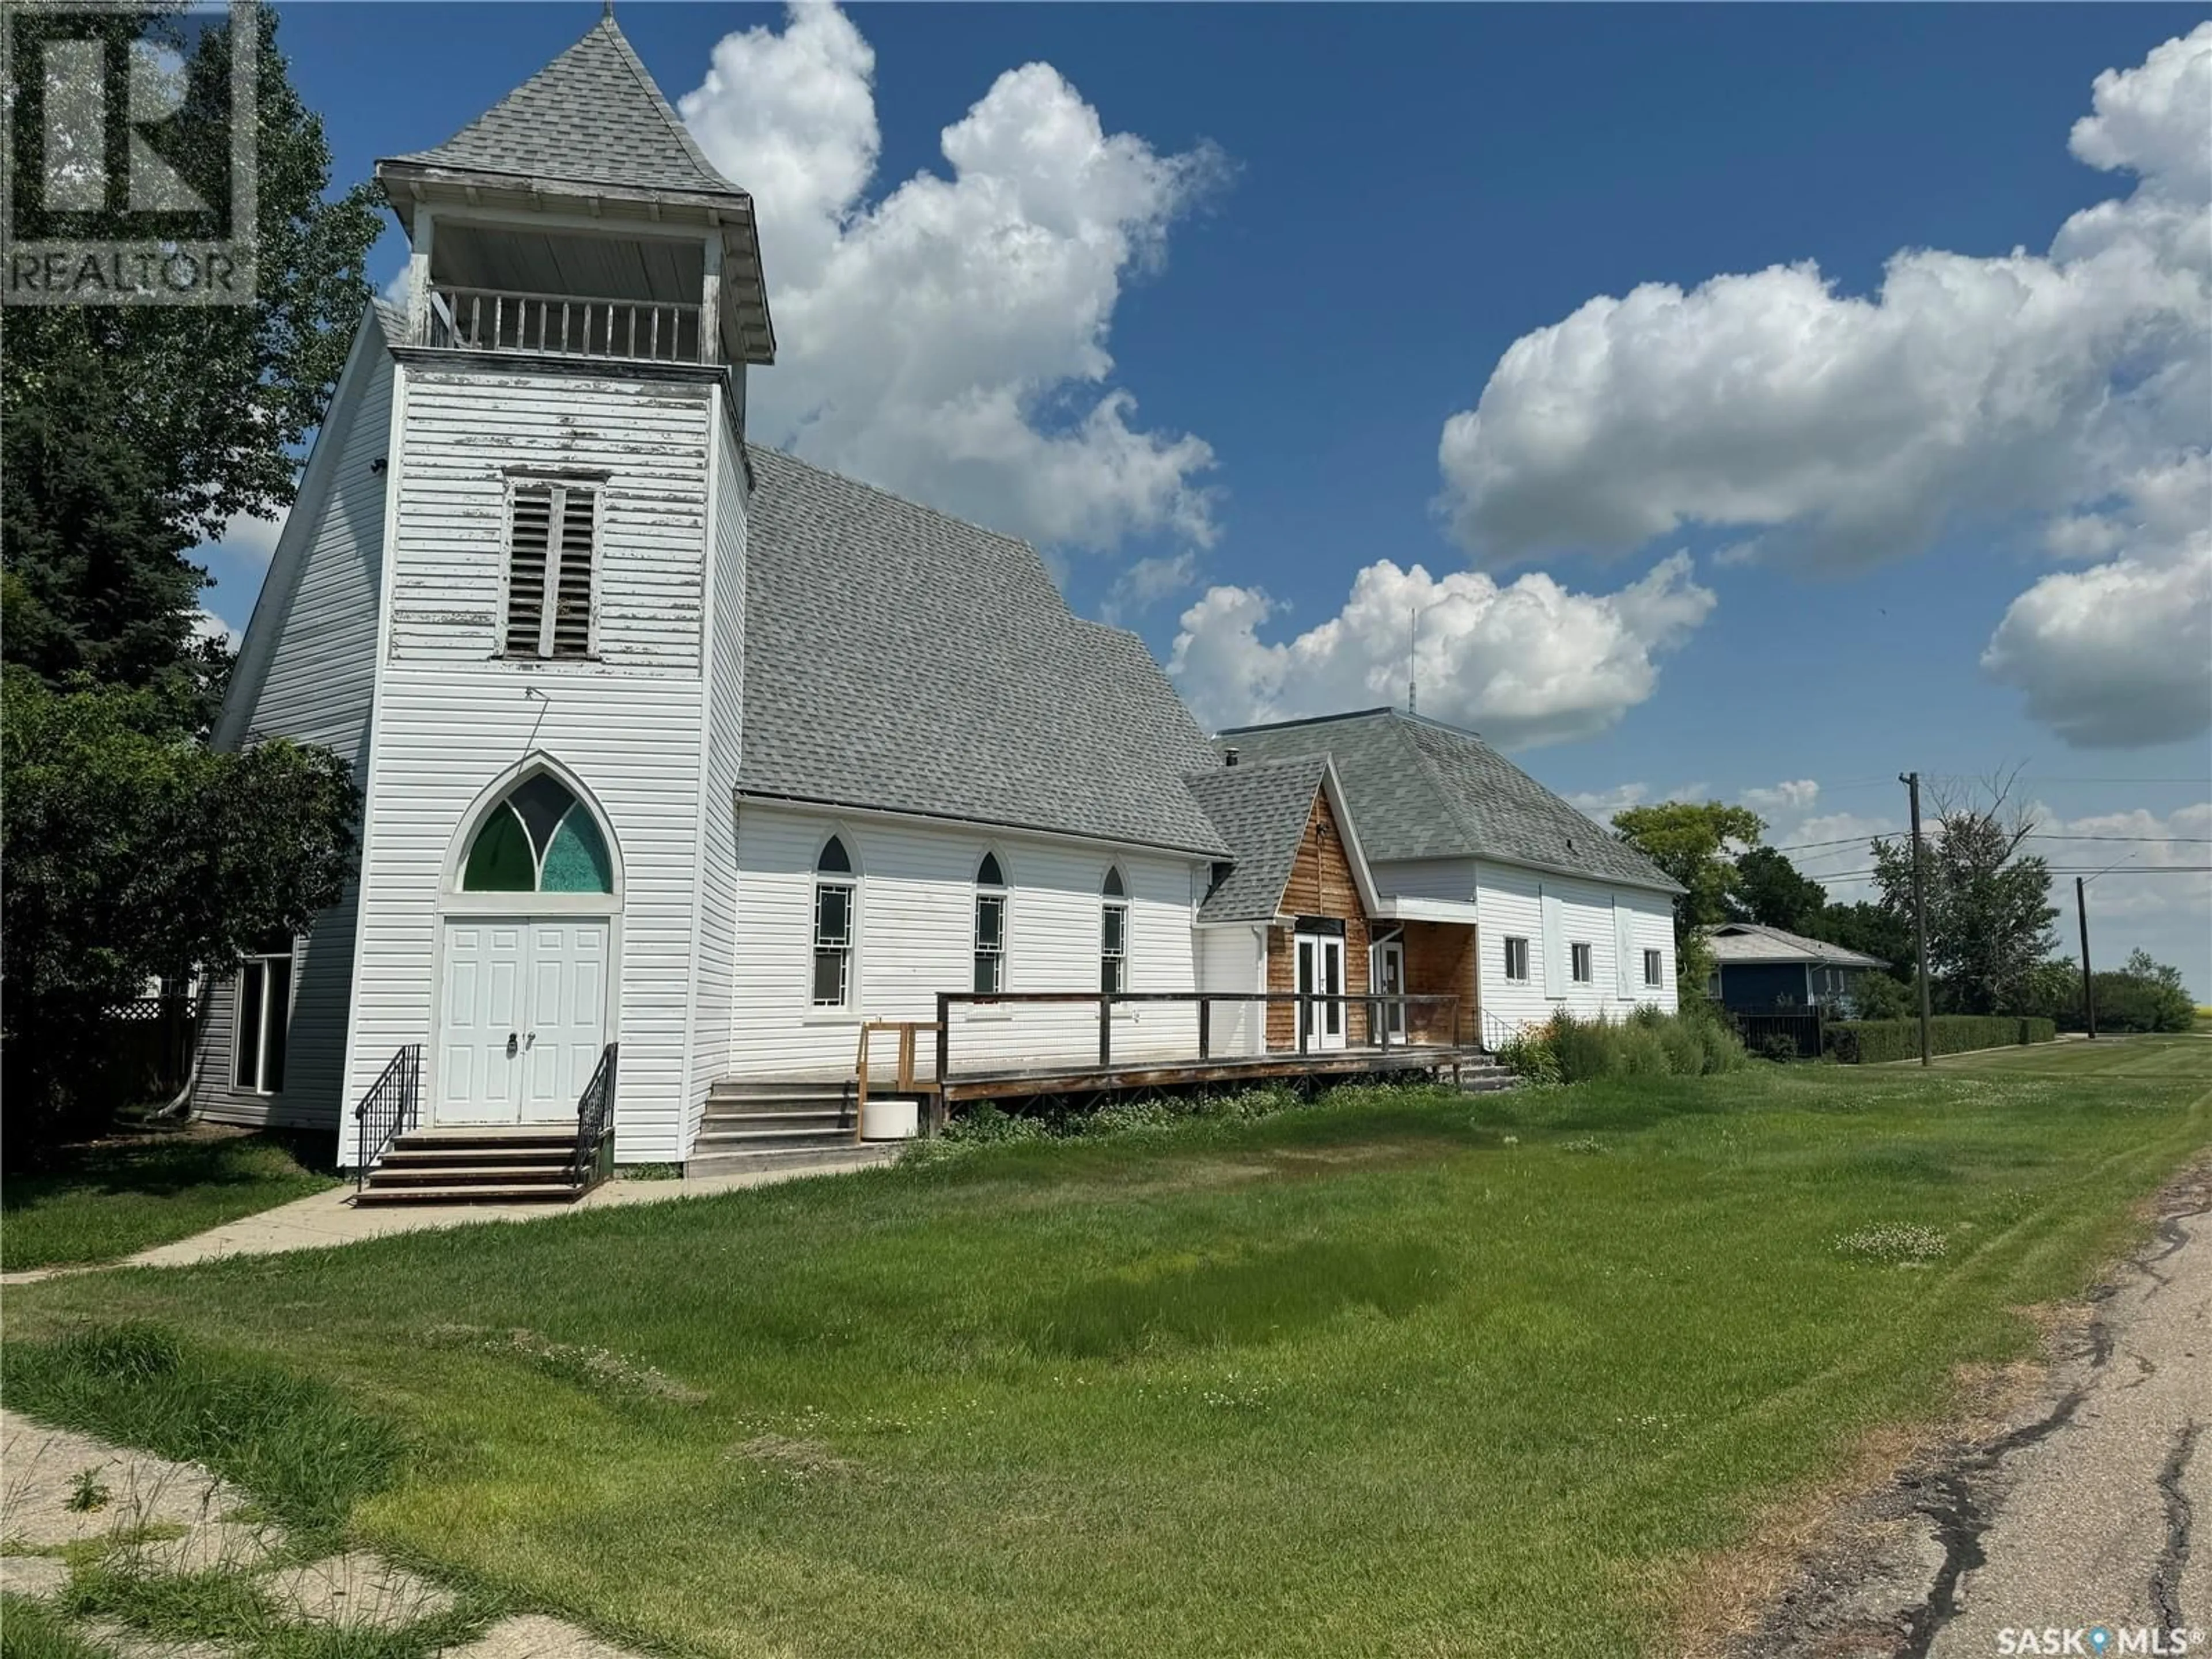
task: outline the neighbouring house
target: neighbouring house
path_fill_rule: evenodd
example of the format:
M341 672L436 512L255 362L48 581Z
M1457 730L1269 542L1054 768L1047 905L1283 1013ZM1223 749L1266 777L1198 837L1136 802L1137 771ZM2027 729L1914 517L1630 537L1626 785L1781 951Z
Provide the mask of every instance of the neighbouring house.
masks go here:
M1667 878L1469 733L1384 711L1205 736L1138 637L1073 614L1034 548L746 441L746 378L775 353L751 198L709 167L610 19L447 144L380 162L378 182L411 240L405 304L372 307L354 343L246 636L216 736L227 746L277 734L330 745L351 761L364 793L358 878L303 938L274 939L212 986L194 1106L211 1119L339 1128L341 1162L429 1182L441 1146L518 1178L558 1173L556 1145L609 1123L615 1162L702 1164L850 1141L861 1044L902 1055L895 1088L946 1104L1256 1075L1329 1075L1461 1064L1504 1030L1563 1006L1586 1012L1675 1002Z
M1884 969L1890 964L1873 956L1761 924L1738 921L1707 928L1705 935L1715 962L1708 994L1732 1012L1755 1014L1824 1010L1847 1016L1853 1009L1857 985L1866 973Z

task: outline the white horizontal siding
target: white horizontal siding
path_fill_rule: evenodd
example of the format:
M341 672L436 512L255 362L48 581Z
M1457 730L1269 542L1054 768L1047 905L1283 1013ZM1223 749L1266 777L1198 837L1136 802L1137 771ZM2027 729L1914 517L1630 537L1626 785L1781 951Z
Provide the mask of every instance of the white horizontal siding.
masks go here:
M742 1076L851 1074L860 1019L934 1021L937 994L972 990L975 875L985 851L997 852L1007 884L1006 989L1020 992L1098 989L1102 884L1109 864L1119 863L1129 892L1129 990L1188 992L1197 988L1188 860L1165 855L861 817L844 818L746 801L738 811L739 878L732 1073ZM956 1012L950 1036L953 1068L1096 1060L1099 1027L1092 1006ZM830 834L842 835L858 870L853 1010L828 1015L810 1006L813 866ZM1194 1006L1125 1009L1115 1020L1115 1058L1195 1054ZM876 1038L871 1071L887 1075L896 1040Z
M508 480L516 471L611 472L602 489L594 604L596 655L611 667L700 671L711 388L694 384L414 368L407 375L406 464L399 482L390 647L395 659L483 660L501 649Z
M746 574L745 467L732 426L718 410L713 501L714 534L707 594L710 617L697 903L698 920L689 1099L682 1143L687 1150L697 1130L708 1086L729 1070L734 1014L733 982L738 876L733 790L741 755Z
M1262 992L1266 990L1266 932L1256 925L1206 928L1199 932L1200 989L1218 992ZM1213 1052L1222 1054L1255 1054L1265 1052L1265 1004L1218 1004L1212 1006L1209 1035Z
M1579 1016L1620 1018L1636 1006L1653 1002L1670 1011L1676 1007L1670 909L1664 896L1590 879L1575 879L1480 861L1473 866L1480 917L1480 993L1485 1014L1510 1026L1538 1023L1562 1007ZM1510 936L1528 939L1529 974L1527 981L1508 981L1504 976L1504 940ZM1547 994L1547 956L1542 902L1548 898L1557 905L1556 994ZM1641 951L1647 946L1663 950L1663 986L1655 992L1641 984ZM1571 976L1571 947L1579 942L1591 946L1594 969L1589 983L1576 983ZM1623 924L1620 913L1626 914L1626 940L1632 951L1625 995L1620 953Z
M534 754L558 762L588 791L605 816L625 886L606 1038L623 1045L615 1119L618 1161L678 1159L697 1108L690 1060L698 913L704 695L701 671L711 395L706 386L410 368L404 374L386 652L380 667L362 864L363 889L346 1093L357 1099L404 1043L423 1042L425 1110L437 1100L439 1059L432 1040L443 890L479 795ZM495 659L507 478L513 468L605 472L596 602L600 662L532 665Z
M390 447L394 368L379 337L373 335L356 350L309 470L296 526L288 526L270 575L271 607L265 617L257 607L254 629L270 628L270 638L253 641L241 665L245 706L225 714L225 737L235 744L277 736L328 747L362 772L371 720L387 479L377 465ZM284 1084L276 1098L230 1090L229 981L219 993L226 1004L222 1030L209 1027L195 1110L216 1121L337 1129L343 1109L344 1062L357 895L351 884L339 903L317 915L296 948Z

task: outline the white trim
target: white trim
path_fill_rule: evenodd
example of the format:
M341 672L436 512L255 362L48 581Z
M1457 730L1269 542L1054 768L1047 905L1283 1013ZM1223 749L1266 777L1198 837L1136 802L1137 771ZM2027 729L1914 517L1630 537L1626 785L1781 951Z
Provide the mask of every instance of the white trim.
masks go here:
M1197 866L1230 859L1228 852L1209 853L1185 847L1121 840L994 820L876 807L750 790L739 786L732 791L738 802L805 815L915 823L934 829L959 829L977 836L1011 836L1085 848L1110 849L1114 854L1176 859Z
M446 986L447 940L453 923L507 921L526 927L532 920L599 919L608 924L601 1024L602 1045L619 1041L624 928L625 858L609 816L578 776L545 750L535 750L501 771L472 799L460 817L441 870L430 968L428 1017L422 1064L422 1096L426 1121L434 1121L439 1091ZM530 777L542 773L553 776L590 813L609 853L612 890L605 894L548 894L541 892L469 892L460 886L470 848L490 811Z
M862 934L866 861L854 832L841 820L833 820L831 829L817 841L815 854L808 868L805 965L800 1006L817 1020L841 1018L859 1018L863 1009L861 977ZM824 884L843 887L848 894L843 1001L836 1004L818 1002L813 994L819 922L819 893ZM847 873L824 872L819 868L823 854L832 841L842 842L851 868Z
M1329 799L1334 822L1362 902L1364 915L1370 916L1379 914L1381 902L1332 758L1325 757L1322 787Z
M386 473L386 489L380 569L370 719L364 738L362 805L359 824L363 850L356 885L357 922L349 986L352 988L343 1038L344 1059L340 1081L340 1168L357 1168L365 1161L356 1130L350 1159L345 1155L344 1142L353 1117L343 1091L350 1084L355 1026L351 1002L365 982L370 927L367 925L376 896L371 883L374 862L365 854L378 806L380 732L386 708L386 678L391 653L392 610L409 380L404 366L394 357ZM437 988L434 979L430 988L434 998Z
M1480 906L1473 902L1394 894L1383 897L1372 914L1380 920L1418 921L1476 925L1480 921Z

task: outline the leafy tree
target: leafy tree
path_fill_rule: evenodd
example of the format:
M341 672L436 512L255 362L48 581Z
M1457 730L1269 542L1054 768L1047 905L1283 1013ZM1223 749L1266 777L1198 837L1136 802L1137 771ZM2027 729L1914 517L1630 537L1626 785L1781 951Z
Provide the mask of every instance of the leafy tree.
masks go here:
M1679 988L1685 995L1701 994L1711 970L1712 958L1700 930L1731 918L1738 882L1735 854L1738 848L1755 844L1765 826L1750 809L1723 804L1677 802L1628 808L1614 815L1612 826L1622 841L1643 853L1685 890L1673 902Z
M323 416L369 293L363 260L380 223L365 186L330 198L331 155L319 119L302 106L276 46L276 13L258 8L257 287L252 305L21 307L9 312L0 382L0 609L4 611L4 937L0 942L0 1029L9 1134L36 1138L97 1127L83 1081L107 1004L137 997L150 977L225 967L268 933L296 930L340 894L360 804L343 763L328 751L270 741L239 754L210 753L203 743L227 673L228 652L195 630L205 574L187 555L240 512L271 517L294 500L298 450ZM228 193L229 24L213 21L191 38L158 8L117 9L105 21L125 39L165 28L185 59L185 103L179 119L140 135L209 202ZM26 98L9 106L15 152L27 167L44 152L37 112ZM27 11L12 20L25 51L45 21Z
M1820 883L1801 874L1785 854L1771 848L1753 846L1736 857L1735 890L1730 900L1737 914L1733 917L1817 938L1815 930L1827 902L1826 890Z
M294 500L298 450L325 410L369 292L363 261L381 226L366 185L327 199L331 161L320 119L302 106L276 46L276 12L258 9L257 302L252 305L27 307L10 311L0 394L0 521L4 521L4 657L54 683L78 672L125 686L168 680L199 687L198 720L210 714L224 654L197 641L193 629L207 574L187 556L240 513L271 518ZM125 33L166 29L185 56L184 109L160 131L161 155L209 201L228 196L228 24L214 22L189 40L155 13L118 11L110 25ZM18 155L42 154L31 100L15 100Z
M1915 941L1909 914L1901 917L1878 904L1863 901L1847 904L1826 903L1806 932L1812 937L1876 957L1889 964L1886 974L1901 982L1910 983L1914 972Z
M1861 1019L1884 1020L1917 1018L1917 1000L1910 984L1884 972L1869 971L1860 975L1854 983L1851 999L1854 1017Z
M15 667L6 672L6 723L0 738L8 793L0 848L7 871L0 940L0 1034L4 1034L9 1133L38 1137L83 1128L108 1103L79 1097L76 1080L89 1073L106 1006L139 997L151 978L182 976L196 964L230 963L269 933L303 931L313 914L339 898L349 868L359 800L344 763L328 750L272 739L237 753L217 752L179 734L176 693L81 684L58 691Z
M2011 777L1992 781L1988 805L1938 797L1935 826L1923 855L1931 997L1939 1012L1979 1014L2013 1012L2029 990L2031 972L2056 944L2051 925L2059 912L2048 901L2050 875L2046 860L2020 851L2034 820L2007 806ZM1877 840L1871 844L1882 908L1908 927L1912 918L1912 850L1909 842Z

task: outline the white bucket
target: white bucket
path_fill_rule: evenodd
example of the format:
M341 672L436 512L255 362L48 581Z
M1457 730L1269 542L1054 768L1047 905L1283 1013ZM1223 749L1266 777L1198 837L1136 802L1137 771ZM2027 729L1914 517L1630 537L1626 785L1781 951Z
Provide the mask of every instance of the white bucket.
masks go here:
M919 1104L911 1098L871 1098L861 1107L860 1132L862 1140L893 1140L915 1138L919 1128Z

